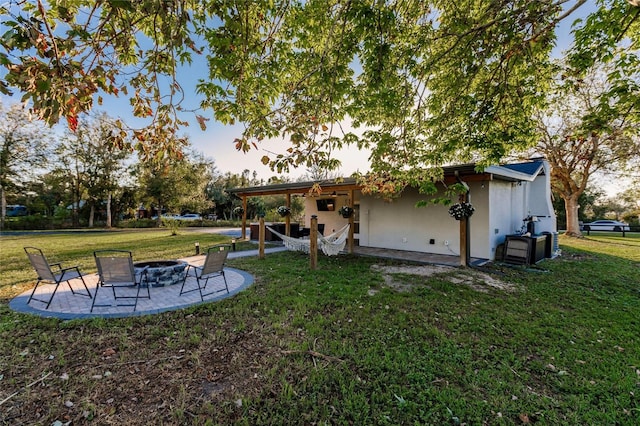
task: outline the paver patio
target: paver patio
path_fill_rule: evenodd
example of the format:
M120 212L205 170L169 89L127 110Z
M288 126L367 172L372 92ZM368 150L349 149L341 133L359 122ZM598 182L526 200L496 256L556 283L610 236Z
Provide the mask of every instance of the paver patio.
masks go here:
M73 295L66 282L60 285L48 309L45 309L46 303L34 300L27 304L32 288L9 301L9 307L15 311L42 316L68 320L73 319L102 317L111 318L156 314L162 312L181 309L194 305L213 302L233 296L251 285L254 280L252 274L233 268L225 267L225 272L229 293L225 291L208 296L202 301L197 290L180 295L181 284L151 288L151 298L139 298L135 313L132 307L120 306L96 307L90 313L92 300L85 296ZM116 305L111 289L105 288L99 292L96 304ZM40 284L34 296L39 299L48 300L56 286L49 284ZM93 297L96 293L96 288L98 281L98 274L88 274L83 277ZM224 282L222 277L217 277L210 280L207 286L207 292L219 288L224 290ZM196 265L202 265L206 256L200 255L178 259ZM229 254L229 258L257 255L257 249L243 252L233 252ZM194 277L188 276L185 286L185 290L198 288ZM82 288L82 283L78 280L71 280L71 284L75 290ZM284 247L277 247L272 249L267 249L268 252L283 251Z

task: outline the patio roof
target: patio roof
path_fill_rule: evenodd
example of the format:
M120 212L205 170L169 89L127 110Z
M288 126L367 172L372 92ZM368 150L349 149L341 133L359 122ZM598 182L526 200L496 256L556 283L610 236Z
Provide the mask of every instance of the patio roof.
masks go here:
M443 167L444 181L450 183L454 182L459 178L465 181L503 180L508 181L532 181L544 170L542 158L530 161L496 166L490 166L480 172L476 170L477 165L472 163L448 166ZM297 182L238 188L227 191L240 197L247 196L257 196L291 194L303 194L308 192L315 186L319 186L324 194L341 191L358 190L362 187L355 178L339 178L326 180Z
M236 188L227 191L240 196L260 196L269 195L292 194L301 194L309 192L314 185L319 185L323 192L357 190L361 188L357 183L355 178L342 178L337 180L333 179L317 181L311 181L276 184L252 187Z

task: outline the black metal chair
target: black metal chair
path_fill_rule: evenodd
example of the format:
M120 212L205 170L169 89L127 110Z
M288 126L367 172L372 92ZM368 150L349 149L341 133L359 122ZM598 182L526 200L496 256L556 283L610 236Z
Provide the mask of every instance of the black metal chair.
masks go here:
M101 250L93 252L98 271L99 279L91 309L91 313L95 307L132 306L135 313L139 298L150 298L150 285L147 281L147 267L142 268L137 274L133 263L132 252L123 250ZM98 297L99 288L110 287L113 293L114 303L108 304L95 304ZM147 295L140 296L143 280L147 285ZM118 299L134 299L133 303L117 303ZM135 289L135 295L132 294Z
M229 290L224 270L225 263L231 246L225 244L213 246L207 249L205 260L203 266L188 264L184 280L181 288L180 295L191 292L196 290L200 292L201 300L204 301L204 297L213 294L225 291L229 294ZM210 279L218 276L222 276L224 283L224 288L212 291L208 293L203 293ZM188 290L184 290L187 279L191 276L196 278L197 288ZM204 285L200 284L204 280Z
M33 247L23 247L30 261L38 276L38 280L29 298L27 305L32 299L46 304L46 309L48 309L61 283L66 282L69 286L73 295L78 295L92 298L91 294L83 278L78 266L62 268L61 263L57 263L49 264L41 249ZM49 300L37 299L34 295L40 283L42 282L55 284L55 288ZM86 294L76 292L71 285L70 280L80 279L86 289ZM53 271L52 267L56 268Z

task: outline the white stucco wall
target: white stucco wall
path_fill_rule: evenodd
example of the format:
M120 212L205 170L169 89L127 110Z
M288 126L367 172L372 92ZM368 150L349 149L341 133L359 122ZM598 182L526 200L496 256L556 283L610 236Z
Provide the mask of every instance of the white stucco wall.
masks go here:
M360 246L385 248L451 255L460 255L460 243L459 222L449 216L447 206L436 204L418 208L414 205L420 200L427 199L424 195L419 194L417 190L410 188L404 191L400 199L389 202L373 197L363 196L360 201ZM488 243L489 235L487 230L488 216L488 188L481 188L481 182L470 184L470 193L471 201L476 210L470 221L470 232L471 256L485 258L489 255ZM434 239L434 244L430 244L430 239Z
M403 192L401 198L388 203L381 199L369 196L363 196L360 201L360 245L365 246L445 254L455 254L459 253L458 232L458 222L452 219L447 212L447 207L440 205L431 205L419 208L415 207L416 202L424 198L415 189L409 188ZM429 244L429 239L434 239L434 244ZM445 245L445 241L449 241L449 246Z
M360 246L397 249L439 254L460 255L459 235L459 222L449 216L447 207L440 205L430 205L420 208L415 207L416 202L426 198L413 189L407 189L398 200L388 203L376 198L363 196L360 202ZM536 233L555 231L555 217L551 203L548 174L539 176L532 182L511 182L495 179L490 181L469 183L470 193L470 200L476 210L470 220L470 253L472 257L494 260L497 246L504 241L506 235L517 233L523 225L523 219L531 215L537 215L540 221L536 223ZM429 243L429 239L434 239L434 244Z
M489 247L491 254L490 260L495 258L495 253L497 246L505 241L506 235L510 235L515 233L522 227L523 212L525 208L524 203L524 197L525 189L522 184L503 181L495 180L490 183L489 203L493 207L488 229L490 234Z
M349 200L347 196L327 197L305 197L305 208L304 227L310 227L311 219L312 215L317 215L318 219L318 224L325 224L324 235L326 236L338 230L348 223L348 219L343 218L338 212L339 208L344 205L348 205ZM335 211L318 211L316 200L319 198L327 198L335 202Z
M550 181L549 183L550 170L549 165L545 162L545 174L537 177L533 182L529 183L531 189L528 208L528 215L537 216L539 221L536 224L536 233L549 232L557 232L557 219L552 204Z
M499 235L504 236L516 233L521 227L523 223L525 207L525 195L526 189L525 184L497 180L493 180L490 185L490 204L493 206L490 224L493 235Z
M491 210L489 200L491 181L486 182L473 182L469 183L469 200L475 209L474 213L469 220L470 236L470 253L471 257L487 259L492 259L490 247L490 231L489 227Z

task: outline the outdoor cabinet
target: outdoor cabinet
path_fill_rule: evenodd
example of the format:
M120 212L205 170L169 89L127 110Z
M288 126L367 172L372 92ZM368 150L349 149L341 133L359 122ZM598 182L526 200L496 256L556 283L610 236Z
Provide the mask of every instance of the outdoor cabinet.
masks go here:
M524 235L510 235L506 236L504 259L507 263L520 264L534 264L545 258L545 253L547 237L546 235L523 236Z
M547 240L547 235L534 235L530 237L532 244L532 248L530 254L529 263L534 264L544 259L545 257L546 244Z

